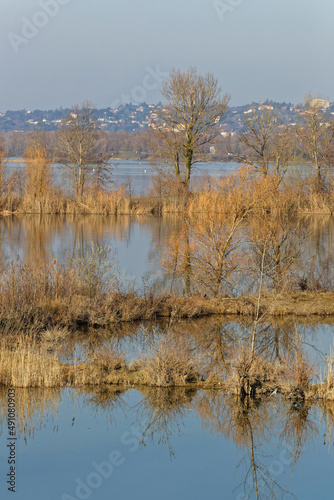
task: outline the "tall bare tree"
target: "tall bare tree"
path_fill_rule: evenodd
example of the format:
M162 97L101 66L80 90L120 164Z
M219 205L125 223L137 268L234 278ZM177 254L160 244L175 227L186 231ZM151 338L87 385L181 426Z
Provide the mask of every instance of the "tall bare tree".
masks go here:
M90 102L84 102L80 107L76 105L72 109L61 126L58 133L58 150L59 160L66 170L66 175L69 185L73 190L77 201L82 202L85 189L91 183L95 181L101 186L109 177L111 168L108 162L110 155L103 143L102 136L102 132L97 129L97 125L92 106Z
M184 72L175 69L171 71L169 80L163 85L162 94L166 101L166 105L157 114L157 118L153 124L156 141L156 153L154 162L162 175L168 177L168 166L171 169L179 184L183 189L188 190L193 166L203 145L213 143L219 132L219 125L226 110L230 97L226 94L222 95L217 79L210 72L204 75L198 74L196 68L192 67Z
M249 218L247 230L251 251L249 255L249 276L253 275L256 286L261 282L264 290L268 291L273 289L277 292L281 292L293 284L294 280L294 274L298 274L300 266L304 242L309 235L309 231L298 220L294 220L293 215L287 209L284 198L279 192L271 204L268 203L265 209L260 205L253 208L252 217Z
M244 129L239 138L242 150L242 154L238 155L238 159L249 166L255 171L266 177L270 175L272 176L277 186L281 183L288 170L294 163L295 152L294 143L294 134L291 134L291 129L288 124L282 122L277 112L270 106L262 106L253 110L244 122Z
M326 111L326 100L314 98L311 94L305 98L305 104L300 114L302 123L297 128L297 134L300 142L302 154L307 161L310 162L316 173L316 190L319 192L323 191L325 186L325 170L330 164L333 156L334 136L334 123L332 118Z

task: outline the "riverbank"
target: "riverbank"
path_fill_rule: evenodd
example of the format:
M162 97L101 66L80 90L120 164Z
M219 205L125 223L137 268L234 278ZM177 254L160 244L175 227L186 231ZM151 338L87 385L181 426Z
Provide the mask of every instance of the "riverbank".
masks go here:
M50 320L55 313L54 319L72 318L67 325L105 327L118 322L127 322L167 318L171 320L190 319L213 315L217 315L234 317L241 316L253 318L258 314L258 296L248 296L233 298L219 298L183 297L164 294L160 296L145 299L134 293L125 294L119 293L112 293L98 304L94 301L87 300L80 301L80 309L73 310L68 301L53 303L47 309ZM273 293L261 298L259 314L267 317L315 317L318 322L319 317L334 317L334 292L315 293L311 292L303 292L299 293L286 293L281 296Z
M242 397L252 397L281 394L295 403L314 399L334 400L334 390L333 355L327 358L327 370L320 383L314 383L314 379L319 379L314 363L309 360L301 348L296 348L281 359L268 359L262 354L256 353L246 344L233 347L225 353L224 369L213 369L208 366L205 352L197 352L181 339L177 339L166 332L160 340L150 345L146 353L128 363L111 340L90 347L82 360L78 359L76 363L65 363L58 360L57 343L65 333L58 330L33 338L21 337L15 344L15 350L12 342L2 340L0 359L0 385L7 387L35 388L40 387L98 387L101 391L115 386L130 388L146 386L167 388L174 387L182 387L190 390L207 389L221 390Z
M38 332L46 328L57 326L66 327L73 330L84 327L103 328L110 328L116 324L126 322L135 322L165 318L170 322L183 319L191 319L214 315L227 316L231 318L243 317L252 319L259 314L266 318L286 318L291 317L306 318L310 321L319 321L322 317L327 320L334 319L334 292L315 293L311 292L293 293L286 293L282 296L271 294L261 298L260 310L258 312L258 298L254 296L231 298L220 298L182 297L175 295L164 294L145 298L134 292L127 292L116 291L91 297L82 292L66 294L66 288L61 295L51 290L44 289L44 293L40 295L37 288L37 294L31 291L31 298L24 299L25 294L18 290L18 295L13 296L11 291L0 291L0 322L3 330L11 334L19 333L24 328L28 332Z
M74 330L80 327L109 328L118 323L151 320L166 318L170 323L176 320L198 318L213 315L243 317L252 319L261 317L270 318L297 317L315 319L334 317L334 291L317 292L310 290L296 293L288 287L280 293L261 293L260 302L257 294L237 297L209 297L198 294L188 296L166 293L159 293L152 290L137 290L129 284L125 285L119 277L115 265L108 257L108 248L95 247L84 257L65 265L60 264L55 260L42 266L37 263L12 265L2 269L2 277L0 281L0 324L4 333L8 335L20 333L24 331L38 333L46 328L60 326Z

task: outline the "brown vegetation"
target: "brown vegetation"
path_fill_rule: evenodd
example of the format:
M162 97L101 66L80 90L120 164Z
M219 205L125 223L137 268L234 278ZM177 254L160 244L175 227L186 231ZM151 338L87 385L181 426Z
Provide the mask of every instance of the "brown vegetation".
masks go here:
M112 338L104 340L97 344L89 344L83 358L66 364L58 360L62 345L71 337L70 330L58 330L30 336L22 335L16 338L8 338L1 341L0 360L0 386L20 387L109 386L138 386L206 388L222 389L243 398L249 396L253 398L262 394L272 395L280 392L294 404L316 397L329 400L333 398L333 388L332 357L326 381L318 385L311 380L315 375L314 366L306 358L300 348L296 348L282 361L277 359L271 360L263 355L253 354L246 344L235 344L227 349L225 353L226 361L224 369L220 372L208 364L205 351L197 350L194 345L168 332L163 332L151 339L147 337L147 354L128 364Z
M324 163L317 169L317 185L312 176L292 177L291 145L285 128L278 130L272 114L266 112L253 116L242 139L247 167L214 183L206 182L189 192L190 173L197 143L178 143L183 134L172 129L174 153L183 153L187 177L168 184L158 180L151 196L135 197L121 189L115 190L106 185L106 156L99 157L95 142L97 138L90 108L76 108L60 133L63 161L71 175L72 194L53 188L51 159L41 137L29 143L25 155L25 176L7 176L3 148L0 144L0 191L2 209L20 212L94 213L107 215L127 213L132 215L177 213L176 228L164 245L163 263L175 282L183 284L183 297L173 291L159 295L125 286L118 281L114 262L110 261L107 248L92 247L90 254L60 266L54 258L50 263L41 258L27 263L13 263L2 271L0 282L0 324L7 340L18 344L2 344L0 383L23 386L106 384L148 384L162 386L201 384L206 373L206 386L222 384L232 392L245 396L277 390L303 398L310 392L311 367L299 352L296 358L285 360L276 345L276 357L273 362L257 347L263 333L259 327L264 318L287 315L334 315L332 283L319 280L312 263L301 262L304 241L309 234L302 225L302 217L307 211L316 209L331 214L334 209L333 191L319 188L319 173L323 184ZM139 369L130 369L122 356L116 353L113 344L91 352L84 363L63 366L52 349L46 349L53 337L55 346L64 333L63 327L73 330L79 326L108 328L115 323L165 317L172 319L191 318L210 314L250 315L254 320L248 340L225 356L221 342L218 357L222 371L198 365L198 359L188 345L166 338L151 348L151 352L139 362ZM320 127L319 138L327 161L331 132ZM317 393L325 390L326 397L332 392L333 378L330 374ZM313 107L306 116L301 134L311 133L307 121L312 115ZM76 161L69 153L82 146L86 150ZM208 122L212 127L218 117L213 110ZM216 82L208 78L212 85L213 97L218 96ZM10 366L27 368L26 375L14 369ZM185 75L175 74L175 83ZM77 119L81 112L83 122ZM33 334L33 341L26 341Z
M89 184L98 191L110 183L110 171L111 167L108 162L110 156L110 152L103 148L99 142L102 134L97 130L96 121L94 117L94 110L90 102L85 102L80 106L74 106L60 127L58 134L57 149L57 155L60 162L65 169L67 184L71 189L75 196L75 200L80 204L83 200L83 195Z
M84 270L85 264L74 262L68 265L60 265L55 260L48 264L38 262L34 264L17 263L7 268L2 274L0 280L0 322L3 334L17 334L24 331L37 333L53 326L66 326L75 330L78 326L109 327L116 323L143 320L151 320L161 316L174 320L184 318L196 318L202 316L217 314L256 317L259 299L255 295L235 298L218 298L210 299L199 296L181 297L167 293L155 296L151 294L145 298L139 291L127 290L115 281L116 276L97 273L92 270L88 273ZM261 299L261 313L267 316L334 316L334 296L332 292L301 292L303 293L269 294L263 295ZM112 267L103 269L107 273L112 272Z
M243 168L222 179L216 179L214 183L204 179L193 191L187 192L180 190L178 181L170 179L166 180L158 174L153 180L153 185L150 193L144 196L136 196L122 186L116 189L109 183L103 183L110 174L101 168L88 166L84 183L81 187L80 198L73 196L75 184L72 193L65 184L62 188L55 186L49 154L43 144L33 143L27 146L25 157L25 175L17 168L10 176L4 157L1 163L0 212L17 214L34 213L67 214L134 215L162 215L170 213L188 217L196 223L195 217L202 217L202 225L206 222L203 216L222 219L216 223L222 225L225 219L234 217L250 219L280 214L281 220L300 220L307 214L320 214L331 215L334 211L334 196L329 183L326 191L319 192L315 189L314 180L311 175L298 177L298 171L290 172L278 189L275 177L258 175L251 167Z
M37 137L37 140L32 140L26 149L24 157L25 161L25 191L24 200L25 212L34 211L37 209L38 212L42 213L48 208L50 203L49 199L53 188L52 177L53 176L51 159L48 154L46 143L44 142L42 137Z
M15 387L58 387L62 385L63 379L61 369L61 365L55 355L49 354L47 355L43 352L35 339L28 339L24 337L20 337L16 342L10 341L2 341L0 353L0 385Z
M149 352L139 362L143 376L143 382L160 387L177 386L182 386L192 382L196 382L200 380L200 362L186 343L179 339L175 339L170 335L165 335L158 340L155 338L149 343Z
M275 191L279 187L289 170L294 166L295 162L296 149L294 144L295 138L288 124L282 124L276 111L266 107L258 110L253 110L249 118L244 121L244 131L239 138L242 154L237 157L240 161L248 166L264 178L271 178Z

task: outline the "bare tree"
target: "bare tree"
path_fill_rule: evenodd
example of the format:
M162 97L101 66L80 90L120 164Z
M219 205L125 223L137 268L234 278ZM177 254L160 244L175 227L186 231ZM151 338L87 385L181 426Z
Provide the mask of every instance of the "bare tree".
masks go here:
M97 128L97 124L94 115L94 110L90 102L85 102L80 106L74 106L61 126L58 135L58 153L60 162L65 168L69 185L73 190L77 201L82 202L85 189L89 183L96 182L101 186L109 179L110 169L108 162L110 155L102 141L102 134Z
M309 234L309 232L300 222L293 219L285 206L283 196L278 195L275 200L275 205L270 206L269 203L265 211L261 206L255 206L252 215L249 219L247 229L251 249L249 263L249 274L254 276L255 284L262 283L263 287L266 291L273 289L277 292L281 292L288 287L293 286L293 275L298 269L300 264L304 242Z
M191 290L213 297L230 294L234 291L237 278L240 274L245 252L243 246L244 236L241 228L243 222L252 209L253 199L249 192L256 184L252 183L247 171L240 170L235 174L221 180L220 184L213 189L201 191L190 202L188 206L188 214L166 243L162 261L164 268L183 280L187 295Z
M157 118L153 124L156 141L155 148L157 152L154 161L161 174L168 177L168 166L171 169L179 184L183 189L188 190L193 166L202 147L206 144L213 143L219 132L219 125L226 110L230 97L226 94L222 95L216 78L210 73L201 76L193 66L186 71L171 70L170 79L163 85L162 94L168 103L157 114Z
M6 194L8 181L8 172L7 165L5 160L6 160L7 153L4 147L2 139L0 137L0 197L2 197Z
M288 170L294 163L295 150L294 145L294 134L291 134L291 129L288 124L282 123L276 111L270 106L261 105L257 110L253 109L249 116L244 122L244 129L239 138L242 149L242 154L238 156L239 161L243 162L265 177L272 175L277 187L282 181Z
M310 162L316 173L316 190L319 192L323 191L325 186L325 169L330 165L333 153L334 137L334 125L333 120L326 111L326 101L314 97L310 95L306 97L304 107L300 114L302 122L297 128L297 133L300 143L302 153L305 159Z

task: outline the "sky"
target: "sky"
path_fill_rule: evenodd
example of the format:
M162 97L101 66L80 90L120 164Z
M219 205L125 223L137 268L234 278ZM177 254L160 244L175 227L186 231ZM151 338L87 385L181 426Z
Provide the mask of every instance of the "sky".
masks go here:
M216 76L223 91L231 94L231 105L240 105L267 99L298 103L310 92L334 102L334 67L332 60L334 41L334 4L333 0L187 0L0 0L0 111L65 108L89 100L98 108L115 107L124 102L138 102L156 103L161 99L160 88L172 68L186 69L194 65L200 73L212 72Z

